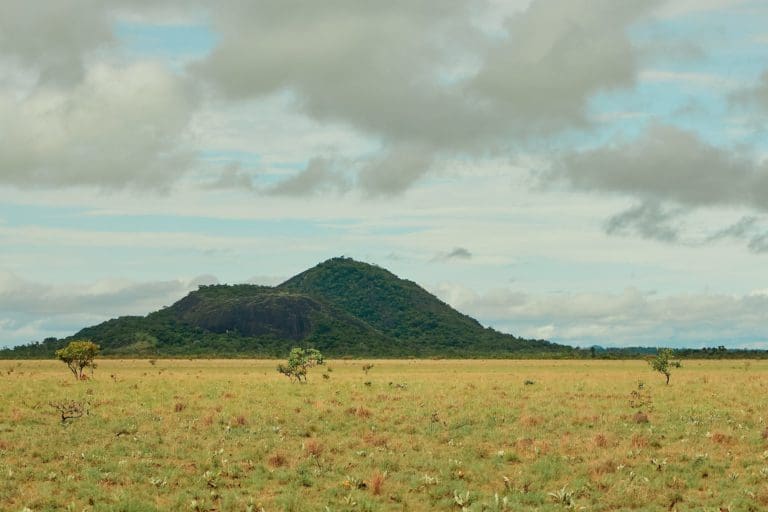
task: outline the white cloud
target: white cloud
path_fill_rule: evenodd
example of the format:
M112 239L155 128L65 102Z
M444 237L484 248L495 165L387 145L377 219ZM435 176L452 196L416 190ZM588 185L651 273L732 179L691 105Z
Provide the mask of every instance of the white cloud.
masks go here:
M69 89L56 86L35 88L19 100L12 91L0 91L0 126L7 127L0 138L0 182L28 187L68 186L85 184L109 188L128 186L161 188L168 185L187 170L190 155L177 147L193 106L191 93L177 76L158 64L143 62L120 67L101 63L89 68L81 82Z
M587 346L593 344L607 345L688 346L697 347L710 345L716 342L731 347L768 342L764 327L768 319L768 294L758 292L742 295L698 293L659 295L634 288L629 288L619 293L574 293L542 294L517 292L510 289L493 289L485 293L477 293L451 283L445 283L436 288L438 295L458 309L502 329L517 335L555 340L574 345Z

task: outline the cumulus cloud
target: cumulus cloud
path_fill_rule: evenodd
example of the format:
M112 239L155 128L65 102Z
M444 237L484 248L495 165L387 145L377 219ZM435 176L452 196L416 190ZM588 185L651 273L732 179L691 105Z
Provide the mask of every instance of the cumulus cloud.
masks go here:
M100 0L63 0L55 2L30 2L22 0L5 0L0 5L0 53L18 60L23 66L32 68L44 82L71 83L78 81L85 69L84 59L102 46L113 42L113 36L105 8L106 3Z
M222 40L208 57L190 67L193 72L233 102L265 97L283 89L294 92L300 109L317 121L345 124L381 143L382 151L358 167L357 185L372 196L400 193L426 174L438 154L481 154L507 150L514 142L535 132L550 133L587 123L586 108L590 97L598 91L632 86L637 74L637 53L626 33L629 26L648 15L656 2L640 1L534 0L526 9L512 10L502 31L490 33L473 20L490 6L485 2L431 0L427 2L286 2L233 3L213 12L214 24Z
M194 96L176 74L157 64L140 62L124 66L101 64L88 68L82 81L70 88L52 87L38 87L19 100L12 91L0 91L0 126L13 127L3 131L0 140L0 181L8 184L31 187L90 185L111 188L127 186L164 188L186 170L192 156L179 148L178 144L194 104Z
M648 13L656 2L641 0L626 0L618 3L608 0L537 0L524 13L507 21L508 38L490 51L479 72L472 80L471 87L483 97L499 102L508 114L528 123L528 128L555 123L556 128L585 121L585 109L588 98L597 91L631 86L636 78L637 68L637 53L626 33L627 27Z
M548 332L550 339L574 345L680 345L698 347L715 343L732 347L745 346L751 343L768 343L763 326L768 319L768 295L760 292L742 295L708 294L685 294L661 295L632 288L616 293L533 294L498 288L482 294L455 284L442 284L435 290L439 296L461 311L477 317L486 323L517 335L538 337L542 332Z
M673 126L656 123L637 139L608 145L589 150L574 152L566 155L551 175L564 180L579 189L627 194L649 200L670 201L689 207L730 206L746 206L768 211L768 164L752 160L735 152L708 144L695 134Z
M611 217L605 224L607 234L632 235L669 242L692 242L681 236L679 221L684 215L696 209L715 208L739 208L768 212L768 161L753 158L742 148L727 149L710 144L694 133L671 125L656 123L651 125L638 138L616 142L595 148L567 153L547 172L541 174L544 181L562 181L579 190L629 196L640 200L640 204ZM721 228L714 227L714 233L694 243L704 243L726 238L747 238L750 249L759 253L761 246L759 239L749 238L743 233L753 227L754 221L744 221L740 224Z

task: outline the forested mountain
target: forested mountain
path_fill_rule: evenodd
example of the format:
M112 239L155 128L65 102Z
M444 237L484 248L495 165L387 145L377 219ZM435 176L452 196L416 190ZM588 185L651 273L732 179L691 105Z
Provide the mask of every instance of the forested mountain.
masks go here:
M132 316L116 318L82 330L65 339L50 339L5 352L8 357L46 357L72 339L89 339L101 345L103 355L146 356L249 356L282 357L294 346L316 347L328 356L389 357L493 357L539 355L568 355L574 349L540 340L527 340L486 328L474 319L455 310L413 282L401 279L385 269L346 258L332 258L274 287L251 285L220 285L202 286L170 306L142 317Z

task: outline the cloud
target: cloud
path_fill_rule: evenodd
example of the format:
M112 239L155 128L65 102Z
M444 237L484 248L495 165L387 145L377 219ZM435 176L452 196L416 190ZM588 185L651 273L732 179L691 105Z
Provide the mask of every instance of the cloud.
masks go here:
M274 195L297 196L304 196L317 194L323 192L335 191L342 192L348 190L350 186L347 177L341 172L333 169L333 162L323 159L315 158L310 161L305 169L290 177L279 182L275 185L265 189L266 193Z
M634 140L566 154L547 177L563 180L580 190L618 193L657 202L670 201L686 207L743 206L768 211L768 163L756 162L738 153L710 145L695 134L676 127L658 123L650 126L642 136Z
M430 170L433 162L433 156L431 152L423 147L411 144L393 147L383 154L364 163L362 169L358 174L357 185L370 196L389 196L401 193L408 189L411 185Z
M445 262L455 260L470 260L474 255L467 249L463 247L457 247L446 253L441 253L435 256L432 260L436 262L439 261Z
M230 164L225 167L215 181L205 186L213 189L231 189L256 190L252 177L243 169L237 164Z
M754 252L760 254L764 253L768 253L768 232L755 236L750 239L748 245L749 249Z
M94 314L108 317L129 314L145 314L163 305L169 305L179 299L185 294L201 285L213 284L218 282L214 276L204 275L188 280L181 279L165 281L137 282L118 279L107 279L85 284L60 285L56 286L23 279L15 274L7 272L0 272L0 311L8 313L17 313L51 315L66 314Z
M65 0L54 2L33 3L22 0L4 0L0 5L0 53L18 60L22 66L33 69L43 82L72 83L78 82L85 69L84 58L99 48L114 41L103 1L97 0Z
M679 237L679 230L670 222L680 215L680 211L665 209L656 202L646 201L627 210L611 217L606 223L605 230L607 234L612 235L618 234L623 235L636 235L646 239L651 239L666 242L676 242Z
M768 294L754 293L741 296L709 293L660 295L632 288L616 293L575 293L541 294L519 292L508 289L494 289L482 294L455 284L444 283L435 290L439 296L458 309L500 329L522 336L539 337L542 332L547 332L549 339L575 345L588 346L593 344L608 345L687 346L698 347L714 344L735 347L768 342L764 329L768 316Z
M728 238L735 238L739 239L747 237L755 228L758 218L753 216L744 216L736 222L718 231L707 237L707 241L710 242Z
M3 342L24 343L50 336L68 336L82 328L115 317L125 315L144 315L163 306L170 305L202 284L213 284L219 282L214 276L204 275L189 279L141 282L118 279L105 279L89 283L81 283L66 285L53 285L24 279L13 273L0 271L0 338Z
M737 105L749 107L755 106L764 111L768 111L768 71L765 71L761 76L757 84L742 89L731 94L730 98L732 103Z
M431 0L424 2L277 2L233 3L213 12L214 26L222 38L208 57L190 66L191 72L232 102L263 99L282 91L291 91L300 110L319 123L346 125L379 143L380 151L360 158L355 184L369 195L391 195L403 192L427 173L439 155L482 155L508 151L513 145L536 134L551 134L590 122L585 111L591 96L600 91L633 86L637 75L637 53L627 34L629 26L649 15L655 2L641 1L535 0L525 9L510 10L502 31L490 31L477 22L477 13L493 9L487 2ZM305 192L307 181L314 190L324 178L336 191L338 174L303 174L285 184L289 191Z
M52 187L82 185L93 185L105 188L135 187L142 188L163 188L172 183L188 169L192 155L180 148L180 140L195 103L194 96L182 80L168 69L153 63L140 62L124 66L100 64L87 68L82 81L71 87L47 86L36 88L19 100L14 92L0 90L0 126L13 126L0 139L0 182L23 187Z
M585 122L585 107L590 96L598 91L633 86L637 72L637 53L626 33L627 27L647 14L655 3L642 0L626 0L618 3L608 0L540 0L532 3L524 13L507 21L508 38L489 52L479 72L471 81L471 90L503 106L506 114L525 122L531 128L552 126L556 128Z

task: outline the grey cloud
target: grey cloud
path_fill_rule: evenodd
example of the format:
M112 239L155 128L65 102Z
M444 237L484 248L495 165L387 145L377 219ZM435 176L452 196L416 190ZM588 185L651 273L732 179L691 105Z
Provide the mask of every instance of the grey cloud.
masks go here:
M84 57L101 46L112 42L113 38L105 8L106 3L101 0L61 0L53 2L31 2L23 0L4 0L0 5L0 53L18 59L24 67L30 67L37 72L43 82L70 83L78 81L84 70Z
M548 178L563 179L577 189L619 193L659 202L667 201L690 207L731 206L745 206L768 211L768 164L754 161L737 153L710 145L692 133L668 125L654 124L637 140L565 155Z
M468 260L472 258L472 253L467 249L463 247L457 247L446 253L441 253L435 256L431 261L440 261L445 262L453 260Z
M393 195L404 192L416 181L430 170L433 159L432 153L424 148L413 145L405 145L394 147L378 157L364 163L358 174L357 183L360 188L372 196L384 196Z
M275 185L264 190L270 195L305 196L330 191L346 191L350 186L347 178L343 173L333 168L333 163L325 159L314 158L310 161L305 169L290 177L279 182Z
M288 3L276 0L253 3L224 3L212 13L222 41L207 58L191 66L190 70L233 101L262 97L284 89L295 92L301 110L318 121L343 123L382 142L381 154L362 164L355 184L373 196L401 193L424 175L438 154L485 154L508 150L511 145L536 133L549 133L587 123L585 108L591 95L601 90L632 86L636 75L636 51L626 33L627 28L647 14L656 2L640 1L534 0L528 9L515 13L508 22L506 36L489 35L472 22L471 10L488 8L484 1L434 0L423 2L304 1Z
M98 53L113 50L116 41L113 31L113 25L117 17L145 13L166 18L179 16L193 7L199 7L198 2L180 2L175 0L60 0L49 2L39 2L24 0L3 0L0 4L0 56L12 57L21 67L34 71L42 84L71 85L80 81L88 66L88 61L98 57Z
M398 139L440 141L457 141L472 131L457 121L471 113L454 87L439 83L439 69L451 64L453 58L480 37L480 32L470 24L470 3L457 0L430 0L426 2L366 2L338 0L330 2L303 1L288 3L275 0L255 3L229 3L214 13L214 22L222 37L221 43L209 57L191 68L225 95L236 100L264 95L286 88L296 91L305 112L322 121L340 121L388 140Z
M753 237L749 240L748 246L750 250L756 253L764 253L768 252L768 233L762 233L764 234L757 235Z
M605 230L608 235L637 235L643 238L657 240L665 242L676 242L679 238L679 229L672 225L672 221L676 219L682 213L678 210L666 209L654 201L646 201L627 210L611 217L606 223Z
M591 94L601 90L631 86L635 81L637 53L625 32L627 26L647 14L655 3L644 0L627 0L620 2L609 0L537 0L523 14L507 21L508 38L489 52L480 71L472 81L471 88L483 97L497 101L512 115L537 125L555 123L558 128L576 122L585 122L586 103Z
M754 229L759 218L752 216L744 216L735 223L720 230L707 237L707 241L710 242L727 238L743 238L750 234Z

